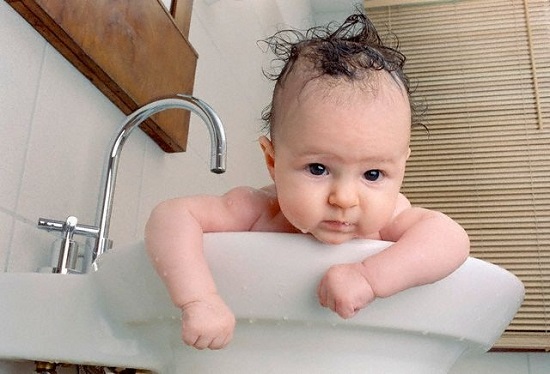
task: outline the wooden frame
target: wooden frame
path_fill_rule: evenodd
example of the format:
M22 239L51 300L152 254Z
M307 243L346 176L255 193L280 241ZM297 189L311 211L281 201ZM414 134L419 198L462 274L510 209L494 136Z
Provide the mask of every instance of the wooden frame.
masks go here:
M171 15L158 0L5 0L20 14L51 44L126 114L153 100L179 93L192 93L196 64L198 56L187 39L192 4L192 0L173 1ZM169 111L159 114L142 124L142 128L165 152L176 152L185 151L190 113L182 111Z

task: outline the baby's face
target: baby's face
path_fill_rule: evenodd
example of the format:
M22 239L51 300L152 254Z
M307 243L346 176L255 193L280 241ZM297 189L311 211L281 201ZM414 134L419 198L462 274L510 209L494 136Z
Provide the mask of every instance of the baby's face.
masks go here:
M362 238L375 235L392 219L404 174L406 161L408 157L411 120L410 106L406 95L387 73L382 72L376 88L370 93L348 84L343 84L330 88L329 95L322 89L323 83L310 82L300 92L298 97L292 95L292 100L281 100L273 143L263 140L269 171L275 183L281 210L290 223L303 232L309 232L322 242L337 244L353 238Z

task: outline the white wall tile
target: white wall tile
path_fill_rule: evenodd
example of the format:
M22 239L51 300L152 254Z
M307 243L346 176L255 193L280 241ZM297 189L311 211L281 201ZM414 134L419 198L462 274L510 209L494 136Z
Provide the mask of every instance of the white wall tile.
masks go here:
M311 25L313 21L312 18L312 10L311 6L310 1L306 0L277 0L275 1L280 9L282 17L285 23L293 28L304 29Z
M110 140L114 129L123 116L102 94L55 50L48 46L44 62L31 134L28 145L29 150L17 209L19 213L29 219L35 220L38 211L43 215L53 218L64 219L69 215L75 215L83 222L94 222L102 170Z
M53 243L58 239L55 234L39 230L32 224L24 222L16 221L13 228L13 236L10 247L7 267L6 271L13 272L36 272L39 268L50 266L52 262Z
M0 2L0 16L2 20L0 24L0 101L1 105L0 128L2 132L0 139L0 155L2 162L0 162L0 206L11 210L15 209L18 194L27 150L27 145L35 101L39 75L46 43L37 37L37 33L20 20L20 16L4 2Z
M267 102L270 95L265 88L265 81L262 75L262 66L265 61L265 55L257 45L257 41L269 35L264 34L265 26L260 25L250 0L233 2L227 1L222 1L210 6L205 6L201 3L195 4L190 34L191 43L196 44L199 55L199 69L203 68L200 64L216 64L223 67L222 72L229 70L230 74L208 86L217 88L229 82L238 84L228 85L233 95L225 96L225 100L234 105L242 101L242 97L247 98L248 103L255 103L260 99L260 105L240 108L240 110L261 110ZM207 35L218 51L222 60L201 59L202 53L201 49L202 44L194 42L202 35ZM215 74L217 70L208 69L208 74ZM197 23L201 23L202 27L199 32Z
M332 21L342 22L343 21L350 15L354 13L355 11L353 7L350 7L350 11L341 12L335 13L331 12L327 13L317 13L314 15L314 19L316 24L324 25Z
M12 216L0 211L0 272L6 271L7 265L7 258L9 254L9 247L11 240L13 228L14 220Z

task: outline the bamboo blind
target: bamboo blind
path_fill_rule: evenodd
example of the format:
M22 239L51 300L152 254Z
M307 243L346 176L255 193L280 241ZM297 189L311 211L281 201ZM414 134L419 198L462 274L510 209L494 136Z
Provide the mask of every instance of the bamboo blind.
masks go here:
M406 71L416 87L415 100L425 102L427 108L422 120L430 132L420 128L413 130L411 145L412 152L402 190L414 204L445 212L463 225L470 235L472 246L472 256L498 264L516 274L526 286L526 299L514 320L495 347L507 349L550 350L550 15L550 0L459 0L428 5L398 6L367 9L367 13L382 34L397 34L401 50L408 56Z

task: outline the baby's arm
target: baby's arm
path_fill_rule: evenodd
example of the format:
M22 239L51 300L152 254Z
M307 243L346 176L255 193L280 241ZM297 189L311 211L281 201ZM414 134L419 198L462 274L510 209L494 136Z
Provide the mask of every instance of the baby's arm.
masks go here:
M462 227L444 214L420 208L407 207L397 214L390 224L380 232L381 239L396 242L383 251L367 258L360 263L332 266L321 281L318 291L320 303L334 311L344 318L350 318L367 305L376 297L387 297L409 288L434 282L445 277L458 268L466 259L469 253L469 239Z
M235 323L235 317L218 294L214 281L203 253L203 233L218 231L248 231L262 214L262 199L250 188L241 187L232 190L222 196L199 196L169 200L158 205L153 211L146 225L145 237L146 247L157 271L165 283L174 304L183 310L183 324L182 337L185 343L200 349L208 348L215 349L223 348L231 339Z

